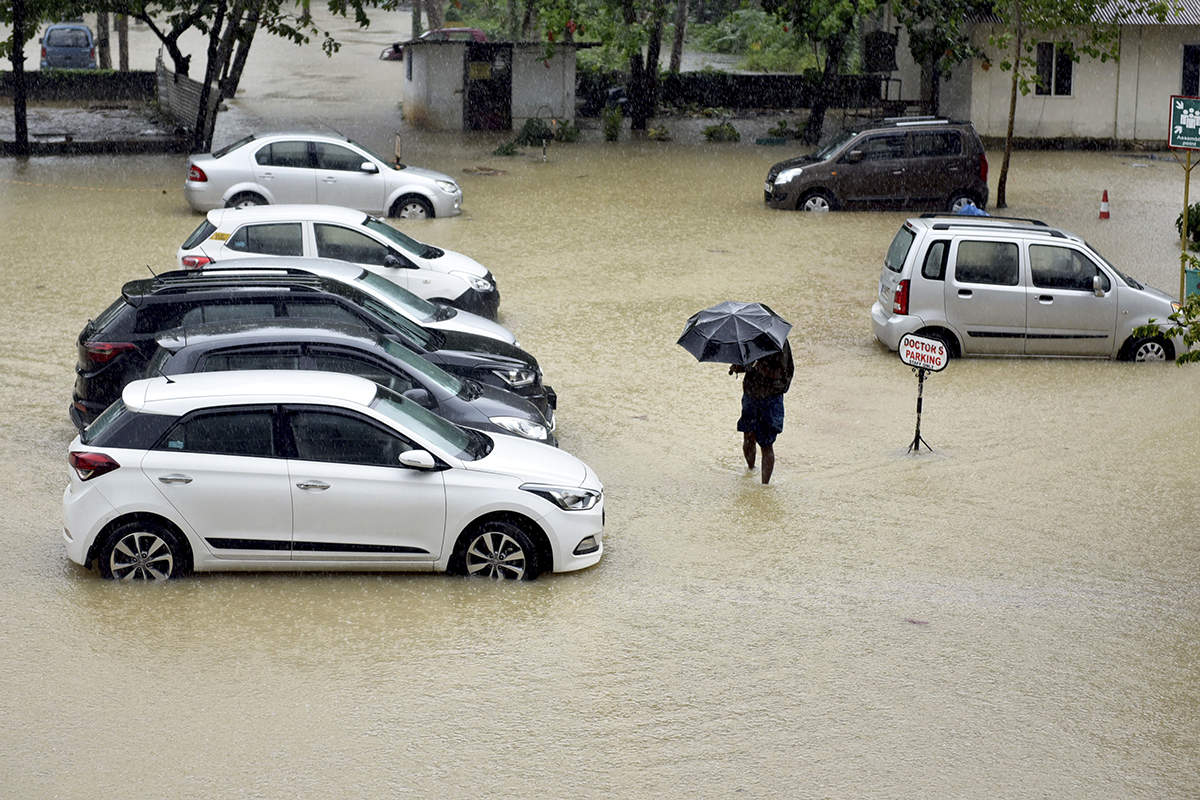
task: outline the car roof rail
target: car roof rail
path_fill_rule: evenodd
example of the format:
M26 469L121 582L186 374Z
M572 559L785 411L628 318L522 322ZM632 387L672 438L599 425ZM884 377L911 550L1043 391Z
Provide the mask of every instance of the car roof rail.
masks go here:
M990 215L983 217L964 215L948 214L944 212L927 212L920 215L920 219L932 219L937 218L952 219L961 223L974 222L985 223L989 220L1021 222L1042 227L1050 227L1047 223L1039 219L997 215Z
M140 279L126 283L122 288L122 296L128 304L138 307L147 295L166 293L178 293L194 290L229 287L282 287L312 289L323 289L327 284L318 276L309 274L291 275L267 275L241 274L217 275L196 275L190 271L175 271L161 274L153 279Z
M994 225L990 225L985 222L941 222L930 225L933 230L943 231L955 228L970 228L1003 232L1016 231L1032 233L1065 239L1069 238L1063 231L1046 226L1028 225L1014 225L1002 227Z

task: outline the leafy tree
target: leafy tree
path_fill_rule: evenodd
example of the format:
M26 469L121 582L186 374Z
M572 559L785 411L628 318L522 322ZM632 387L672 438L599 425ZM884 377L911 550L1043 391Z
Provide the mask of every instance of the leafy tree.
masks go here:
M12 66L15 148L17 156L27 156L30 152L27 121L27 95L24 66L24 47L43 23L72 17L82 12L82 5L68 0L12 0L8 3L0 3L0 21L10 26L9 38L0 41L0 57L8 57Z
M842 66L856 37L860 21L879 7L879 0L763 0L762 6L788 22L796 34L806 38L825 51L821 79L814 98L804 136L806 142L814 144L820 139L826 110L833 100Z
M1006 208L1006 187L1011 154L1017 94L1027 95L1037 84L1037 41L1057 38L1058 43L1068 45L1064 51L1077 63L1083 54L1104 62L1119 58L1119 23L1133 14L1146 14L1162 22L1172 8L1170 0L1123 0L1119 4L1105 0L993 0L992 11L998 23L988 40L988 45L1003 55L999 62L1000 68L1011 72L1009 110L1003 159L997 187L997 208Z
M1170 315L1166 322L1161 323L1154 319L1134 330L1134 335L1139 337L1163 335L1174 337L1181 336L1186 350L1176 355L1176 363L1180 365L1187 363L1200 363L1200 324L1200 292L1194 292L1183 299L1181 307ZM1187 253L1183 261L1190 269L1200 269L1200 259Z
M892 8L897 20L908 31L909 49L914 59L930 77L931 89L926 112L937 114L940 103L940 82L955 65L980 54L971 41L969 17L987 12L991 0L892 0Z

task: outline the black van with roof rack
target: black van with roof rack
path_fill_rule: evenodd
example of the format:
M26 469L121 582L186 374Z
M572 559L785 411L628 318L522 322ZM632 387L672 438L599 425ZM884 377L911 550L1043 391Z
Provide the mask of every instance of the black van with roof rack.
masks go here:
M936 117L891 117L844 130L818 151L778 162L769 169L764 189L764 202L774 208L825 211L852 206L913 206L943 209L956 213L969 204L984 209L988 200L988 160L973 123Z

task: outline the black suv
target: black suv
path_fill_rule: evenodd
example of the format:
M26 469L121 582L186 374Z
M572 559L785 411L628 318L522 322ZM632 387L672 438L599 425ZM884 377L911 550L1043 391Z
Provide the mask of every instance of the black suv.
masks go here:
M424 329L354 287L299 271L282 270L268 274L230 274L175 271L125 284L121 297L82 329L77 342L78 353L77 372L70 415L76 427L82 429L119 396L125 384L141 375L155 350L157 335L169 329L213 322L299 318L352 325L395 338L448 372L514 392L532 402L548 418L556 404L556 394L542 382L541 368L530 354L511 344L475 334Z
M764 189L764 200L770 207L811 211L826 211L853 204L925 206L957 213L970 203L982 210L988 201L988 163L983 147L972 123L929 117L893 117L845 130L817 152L778 162L769 169Z

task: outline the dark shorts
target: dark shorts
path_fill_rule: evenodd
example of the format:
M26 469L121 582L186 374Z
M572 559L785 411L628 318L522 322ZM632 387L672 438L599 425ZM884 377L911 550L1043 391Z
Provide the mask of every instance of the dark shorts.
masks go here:
M772 446L778 434L784 429L784 407L782 394L759 398L743 394L742 399L742 412L737 424L737 430L746 433L752 433L760 445Z

